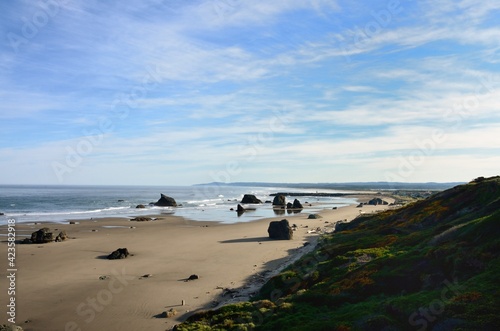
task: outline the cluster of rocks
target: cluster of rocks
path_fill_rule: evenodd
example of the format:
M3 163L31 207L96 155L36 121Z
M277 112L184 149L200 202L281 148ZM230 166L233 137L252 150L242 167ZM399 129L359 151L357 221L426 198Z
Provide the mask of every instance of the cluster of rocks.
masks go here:
M130 220L131 221L140 222L144 222L153 221L154 219L150 217L136 217Z
M388 202L377 197L378 198L374 198L367 202L369 203L366 204L371 205L386 205L390 204Z
M293 203L289 202L287 204L286 200L286 196L284 195L279 194L274 197L272 204L275 206L281 207L283 210L286 206L287 209L303 209L303 206L298 199L294 199Z
M387 201L383 200L382 199L377 197L372 199L367 202L363 203L360 203L356 206L359 208L363 207L363 205L371 205L375 206L380 205L389 205L389 203Z
M56 235L48 228L45 227L38 230L32 233L31 238L25 238L23 242L24 243L31 243L40 244L52 242L60 242L65 240L69 238L68 237L66 231L62 230Z

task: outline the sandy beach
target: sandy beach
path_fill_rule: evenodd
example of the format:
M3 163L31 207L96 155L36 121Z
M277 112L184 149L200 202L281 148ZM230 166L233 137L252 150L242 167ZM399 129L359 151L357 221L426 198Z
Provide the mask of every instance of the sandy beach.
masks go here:
M370 213L388 208L388 206L365 206L358 208L354 205L333 210L329 209L319 213L323 218L309 220L307 208L300 213L280 216L246 223L224 224L213 222L197 222L170 215L157 215L154 222L134 222L127 219L112 218L93 220L81 220L76 224L16 224L17 235L29 234L43 227L48 227L55 232L65 230L71 239L45 244L16 244L16 322L26 330L40 331L59 330L168 330L197 310L213 308L225 303L245 300L261 286L265 280L312 248L318 237L317 227L324 231L332 231L332 225L339 220L351 220L363 212ZM267 230L269 221L285 219L297 226L293 240L269 240ZM0 287L3 292L9 287L7 257L7 243L3 235L0 250L5 255L0 264ZM127 248L131 255L125 259L109 260L105 257L118 248ZM178 314L165 319L161 313L174 309ZM9 316L2 312L0 324L6 323ZM9 300L2 294L2 304L4 310ZM198 275L200 279L185 281L192 274ZM0 233L5 234L8 228L2 225ZM357 197L362 202L372 197ZM305 241L313 244L304 246Z

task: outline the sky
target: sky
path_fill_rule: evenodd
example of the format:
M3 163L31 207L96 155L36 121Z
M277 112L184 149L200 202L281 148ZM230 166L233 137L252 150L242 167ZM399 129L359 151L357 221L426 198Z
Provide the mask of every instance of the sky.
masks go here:
M43 184L186 185L211 182L357 182L361 181L438 182L468 181L480 176L499 175L500 147L500 2L467 0L398 1L284 0L149 0L134 1L58 0L1 0L0 5L0 171L0 184Z

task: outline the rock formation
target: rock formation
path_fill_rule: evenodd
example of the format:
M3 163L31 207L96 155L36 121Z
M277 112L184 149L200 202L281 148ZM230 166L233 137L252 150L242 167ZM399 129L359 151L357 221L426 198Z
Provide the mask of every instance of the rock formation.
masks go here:
M177 205L176 201L174 199L163 194L161 194L161 198L155 203L154 204L155 206L168 207L176 207Z
M379 198L375 198L371 199L368 203L368 205L388 205L388 202Z
M272 204L278 206L285 206L286 204L286 196L284 195L276 195L273 200Z
M53 233L51 232L49 228L42 228L37 231L32 233L31 240L32 243L36 243L38 244L42 243L46 243L54 241Z
M299 200L297 199L295 199L293 203L293 206L291 206L295 209L303 209L303 207Z
M250 194L245 194L241 201L241 203L246 204L260 204L263 202L254 195Z
M60 242L65 240L69 238L68 237L66 231L62 230L55 239L56 242Z
M291 240L293 237L293 231L289 224L288 220L284 219L280 221L274 221L270 222L268 230L269 237L272 239L285 240Z
M141 204L140 204L135 207L135 208L139 209L146 208L145 205Z

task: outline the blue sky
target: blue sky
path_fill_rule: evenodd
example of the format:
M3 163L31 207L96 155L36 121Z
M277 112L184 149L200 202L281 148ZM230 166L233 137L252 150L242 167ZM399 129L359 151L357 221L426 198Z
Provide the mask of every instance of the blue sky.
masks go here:
M22 1L5 0L0 3L0 123L0 184L121 184L184 185L216 181L323 182L380 181L427 182L467 181L476 177L497 175L500 162L500 1L449 0L417 1L252 0L148 1L96 1L62 0Z

